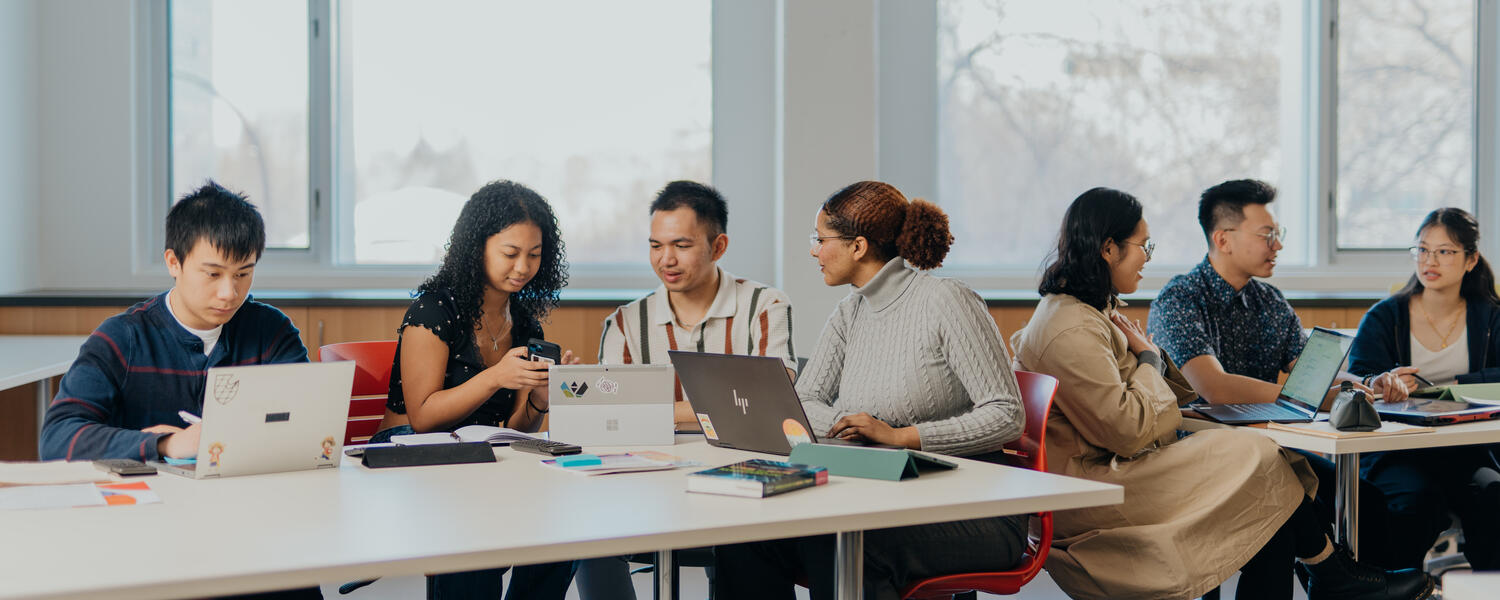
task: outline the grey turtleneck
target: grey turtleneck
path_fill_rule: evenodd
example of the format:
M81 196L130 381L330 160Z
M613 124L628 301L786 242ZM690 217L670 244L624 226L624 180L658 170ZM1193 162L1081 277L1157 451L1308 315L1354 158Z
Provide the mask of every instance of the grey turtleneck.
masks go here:
M797 391L813 427L821 436L843 415L865 412L896 427L916 425L923 450L950 455L977 455L996 451L1023 433L1025 416L1010 358L995 323L977 294L959 281L918 272L897 257L888 262L864 287L856 287L837 307L824 326L815 353L797 381Z

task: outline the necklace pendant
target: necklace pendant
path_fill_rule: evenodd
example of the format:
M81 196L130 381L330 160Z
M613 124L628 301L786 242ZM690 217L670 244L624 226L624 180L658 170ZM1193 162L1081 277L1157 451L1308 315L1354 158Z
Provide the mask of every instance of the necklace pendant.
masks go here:
M498 351L498 340L492 340L492 345L491 343L492 351Z

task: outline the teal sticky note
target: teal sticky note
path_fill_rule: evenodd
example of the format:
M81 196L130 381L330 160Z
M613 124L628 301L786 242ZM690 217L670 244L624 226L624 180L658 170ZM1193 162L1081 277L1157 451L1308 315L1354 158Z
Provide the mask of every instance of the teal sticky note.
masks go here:
M598 456L591 454L577 454L573 455L562 456L555 459L555 463L561 467L578 467L598 465L602 464L602 460Z

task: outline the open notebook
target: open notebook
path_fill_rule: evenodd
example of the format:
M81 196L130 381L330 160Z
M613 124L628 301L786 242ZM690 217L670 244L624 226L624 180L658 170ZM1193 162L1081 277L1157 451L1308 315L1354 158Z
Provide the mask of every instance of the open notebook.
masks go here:
M541 438L508 428L480 425L469 425L458 429L453 432L438 432L391 436L392 443L399 445L418 445L469 442L486 442L492 445L508 445L515 441Z

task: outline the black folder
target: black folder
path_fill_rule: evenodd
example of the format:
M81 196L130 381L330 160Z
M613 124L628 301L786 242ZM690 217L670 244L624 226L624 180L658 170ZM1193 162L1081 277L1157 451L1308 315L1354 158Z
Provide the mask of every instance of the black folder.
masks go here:
M409 466L497 462L491 446L485 442L457 443L382 447L369 448L364 452L362 461L365 466L371 468L404 467Z

